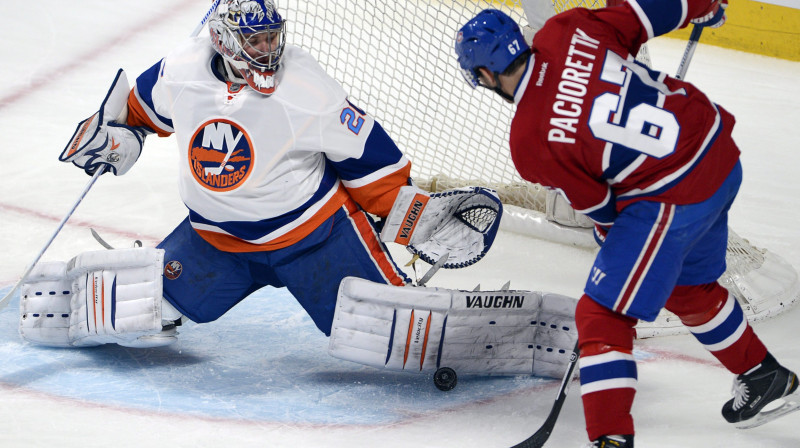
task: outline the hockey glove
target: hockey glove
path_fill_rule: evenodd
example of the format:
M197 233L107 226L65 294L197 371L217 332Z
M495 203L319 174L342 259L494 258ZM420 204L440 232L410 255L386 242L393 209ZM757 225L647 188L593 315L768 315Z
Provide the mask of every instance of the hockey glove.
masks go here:
M92 175L102 166L117 175L125 174L137 160L141 152L146 133L143 128L129 126L119 123L125 121L127 113L127 100L130 89L125 72L120 69L98 112L79 123L69 143L59 157L59 161L70 162Z
M409 251L417 255L424 261L434 265L443 255L448 254L444 268L460 268L468 266L480 260L488 251L492 244L498 229L502 212L502 205L495 191L480 187L470 187L448 190L441 193L430 194L412 186L402 187L385 222L381 235L381 240L406 245Z
M713 0L707 11L697 18L691 20L691 23L700 26L712 28L717 28L722 26L726 20L726 15L725 11L728 6L728 0Z

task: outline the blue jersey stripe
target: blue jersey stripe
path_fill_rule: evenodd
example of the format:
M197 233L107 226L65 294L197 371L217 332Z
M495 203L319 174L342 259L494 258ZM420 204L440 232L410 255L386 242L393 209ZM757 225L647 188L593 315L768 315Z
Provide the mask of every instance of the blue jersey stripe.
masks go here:
M217 227L234 236L246 241L253 241L263 237L276 230L299 219L304 212L324 198L338 183L338 177L328 162L325 169L320 185L312 197L299 207L283 215L258 221L238 221L216 222L205 218L193 210L190 210L189 217L192 223L211 225Z
M636 2L644 13L653 32L654 37L665 34L678 28L681 24L686 14L687 8L685 1L675 0L636 0ZM645 18L640 19L645 20Z
M350 158L337 162L331 162L338 173L342 180L349 181L360 179L375 172L377 167L384 167L394 165L404 156L396 144L380 124L376 121L365 143L364 151L359 159Z
M148 107L159 120L174 130L172 120L161 115L156 112L152 96L153 89L160 77L160 73L162 61L160 61L152 66L140 75L136 81L136 88L141 99L145 103L142 105Z

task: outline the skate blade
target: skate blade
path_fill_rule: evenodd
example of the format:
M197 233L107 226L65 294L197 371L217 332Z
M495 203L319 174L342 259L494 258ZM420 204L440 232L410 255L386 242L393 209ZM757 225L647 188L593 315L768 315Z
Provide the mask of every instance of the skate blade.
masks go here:
M741 422L735 423L734 426L740 429L748 429L760 426L771 421L790 413L800 410L800 391L786 396L781 399L785 402L777 408L761 412L752 418Z

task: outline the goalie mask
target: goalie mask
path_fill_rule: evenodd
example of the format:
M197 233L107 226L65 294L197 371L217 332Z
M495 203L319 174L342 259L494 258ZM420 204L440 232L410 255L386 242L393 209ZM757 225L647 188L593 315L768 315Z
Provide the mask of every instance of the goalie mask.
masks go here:
M278 12L273 0L254 0L250 1L234 0L222 0L209 21L209 28L211 40L215 50L225 59L227 75L237 81L242 81L261 94L269 95L274 92L277 84L276 73L279 67L285 44L285 22Z

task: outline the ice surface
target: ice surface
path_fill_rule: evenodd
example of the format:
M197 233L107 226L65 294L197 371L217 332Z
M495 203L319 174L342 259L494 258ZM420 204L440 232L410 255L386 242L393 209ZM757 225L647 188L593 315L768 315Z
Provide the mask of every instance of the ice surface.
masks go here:
M17 299L0 314L0 447L174 446L225 447L507 447L522 440L540 425L550 407L558 382L524 377L460 378L458 388L447 394L435 389L429 376L379 371L331 358L325 352L327 342L284 290L262 290L215 323L182 327L180 342L171 347L140 350L109 346L80 350L38 348L22 343L17 334ZM0 293L7 292L47 239L89 178L73 167L56 161L77 122L95 111L118 67L124 67L132 80L192 31L204 12L205 2L182 0L138 0L66 2L43 0L24 7L12 1L0 4L6 38L0 52L0 127L4 136L0 169ZM742 150L745 180L731 215L731 226L742 236L800 266L798 154L800 111L800 64L700 45L686 77L737 116L736 138ZM719 415L722 403L728 399L731 377L690 336L675 336L638 342L639 386L634 412L637 426L637 446L656 448L679 447L793 448L800 445L800 412L751 431L734 430ZM99 248L87 229L93 227L115 246L129 246L135 238L153 246L182 219L187 211L178 198L175 178L177 153L173 139L150 138L138 165L125 177L102 176L43 259L63 261L82 251ZM437 273L429 286L498 288L510 279L512 287L579 295L591 262L591 253L503 232L484 261L467 269ZM756 325L756 330L782 363L800 370L796 333L800 312L796 310ZM586 441L578 389L574 384L548 447L577 447ZM654 67L674 73L685 42L660 38L649 44ZM392 249L399 263L409 260L404 250Z

